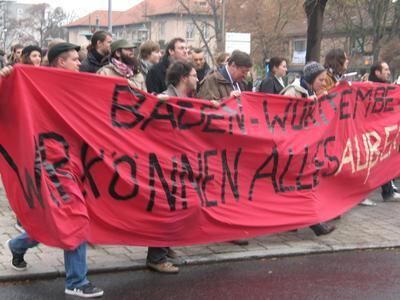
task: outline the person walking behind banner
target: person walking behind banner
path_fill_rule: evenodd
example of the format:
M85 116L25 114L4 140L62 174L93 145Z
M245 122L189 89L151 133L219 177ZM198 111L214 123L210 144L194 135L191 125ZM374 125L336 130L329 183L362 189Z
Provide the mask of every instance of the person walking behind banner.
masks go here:
M39 47L34 45L30 45L23 48L21 55L21 63L36 66L40 66L42 61L42 49ZM19 232L24 233L25 231L18 219L15 225L15 227Z
M161 53L159 44L153 41L149 40L142 43L139 48L140 66L140 70L141 72L144 77L145 81L148 73L152 66L160 62L160 60L162 55Z
M239 50L234 50L228 59L228 62L220 68L208 74L200 84L200 89L198 94L198 98L210 100L214 105L218 105L218 102L231 97L239 97L242 91L245 91L245 84L244 80L249 71L252 66L252 61L250 56L246 53ZM238 245L248 245L248 240L232 240L231 243Z
M188 98L195 93L198 81L197 74L195 68L191 63L182 61L176 61L170 65L167 71L166 78L168 85L167 89L161 94L174 97L183 97ZM147 258L147 266L153 270L164 273L175 273L179 272L179 268L167 261L167 257L176 258L177 256L176 252L168 247L149 247Z
M343 49L339 49L335 48L337 49L332 49L326 54L325 59L324 66L327 71L327 75L323 87L318 95L324 93L322 92L327 92L336 86L337 82L343 79L343 75L346 71L348 67L349 61L347 55Z
M286 76L287 70L287 62L285 58L279 57L272 57L269 62L269 69L271 73L270 77L263 80L260 86L259 91L260 92L272 94L278 94L285 88L285 84L282 77Z
M242 91L245 91L245 84L244 80L252 65L251 57L246 53L239 50L234 50L228 60L228 62L219 69L209 74L205 78L200 84L200 89L198 95L199 98L216 101L220 101L233 96L238 97Z
M65 294L70 295L87 298L101 297L105 292L91 284L87 277L87 270L86 253L87 243L83 242L75 250L64 250L64 261L66 278L65 287ZM54 46L49 50L48 59L50 66L75 72L79 72L80 63L78 53L80 47L76 45L68 43L61 43ZM5 249L7 249L11 252L12 258L11 264L12 268L18 271L22 271L27 269L27 264L24 258L26 251L30 248L37 246L38 242L30 238L26 232L14 238L6 241ZM12 71L12 66L1 69L0 76L8 76Z
M183 39L178 37L171 40L166 47L165 54L159 63L154 65L149 71L146 78L146 85L148 92L152 93L159 94L166 90L166 72L170 64L175 61L179 60L184 61L188 61L188 55L186 41Z
M143 75L140 73L138 60L136 58L133 49L137 47L126 40L117 40L111 44L111 53L110 62L97 71L98 74L106 76L121 77L126 78L131 86L141 90L146 91L146 87Z
M91 39L91 43L87 49L87 56L82 62L80 66L80 71L83 72L95 73L102 67L109 63L108 56L111 52L112 34L106 31L96 31L93 35Z
M390 83L391 74L390 69L387 63L383 61L378 61L373 64L370 69L370 74L368 80L372 82L383 83ZM382 192L381 194L384 201L400 201L400 193L396 192L396 188L392 181L382 185Z
M297 98L311 98L316 96L323 88L327 72L321 64L317 62L308 62L304 67L303 72L303 76L300 80L300 85L296 82L288 86L280 92L282 95L289 96ZM310 226L310 228L317 236L324 235L331 233L336 227L333 225L324 222Z

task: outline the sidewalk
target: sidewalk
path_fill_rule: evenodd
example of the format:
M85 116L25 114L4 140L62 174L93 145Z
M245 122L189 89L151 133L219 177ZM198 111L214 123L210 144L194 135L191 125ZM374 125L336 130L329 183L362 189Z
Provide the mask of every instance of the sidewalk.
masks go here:
M400 202L382 202L379 192L377 190L370 198L377 201L377 206L368 207L364 206L358 206L346 214L340 220L335 221L337 228L334 232L326 236L316 237L311 230L307 228L294 232L262 236L250 240L248 246L239 246L228 243L220 243L187 247L174 247L180 256L178 264L196 264L255 258L285 256L359 249L400 247ZM64 275L63 258L63 251L42 245L29 250L25 257L29 265L29 270L22 272L14 271L10 266L11 255L4 248L4 242L18 234L15 228L15 216L10 210L4 191L0 187L0 222L1 226L0 239L0 281L52 278ZM88 246L88 257L89 273L107 272L120 270L145 269L145 260L147 248L141 247L107 246Z

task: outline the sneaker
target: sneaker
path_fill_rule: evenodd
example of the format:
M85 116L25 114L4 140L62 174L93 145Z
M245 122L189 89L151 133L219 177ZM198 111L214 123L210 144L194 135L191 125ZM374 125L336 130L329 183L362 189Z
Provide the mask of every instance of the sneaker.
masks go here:
M399 193L400 192L396 185L394 180L392 181L391 181L393 189L394 192Z
M400 201L400 193L395 192L390 195L383 197L383 200L387 202L396 201Z
M172 259L174 259L178 258L178 256L177 252L172 249L168 247L167 250L168 248L167 257L168 257Z
M367 206L375 206L377 205L376 202L373 201L368 198L364 199L361 203L360 201L360 205Z
M21 233L25 233L25 231L20 222L19 223L18 219L15 225L16 230L20 232Z
M5 249L8 249L10 252L12 256L11 266L14 270L19 271L25 271L27 268L27 264L25 260L24 259L24 254L20 254L16 253L12 250L10 246L10 242L11 240L10 239L5 242Z
M102 297L104 293L105 292L101 289L96 287L90 283L80 287L68 289L70 288L65 288L65 294L84 298L93 298Z
M318 224L310 226L310 228L314 233L316 236L325 235L330 233L336 229L336 227L327 223L321 223L319 224Z
M170 262L158 263L154 263L146 262L147 266L151 269L158 272L163 273L171 274L175 274L179 272L179 268L175 266L171 263Z

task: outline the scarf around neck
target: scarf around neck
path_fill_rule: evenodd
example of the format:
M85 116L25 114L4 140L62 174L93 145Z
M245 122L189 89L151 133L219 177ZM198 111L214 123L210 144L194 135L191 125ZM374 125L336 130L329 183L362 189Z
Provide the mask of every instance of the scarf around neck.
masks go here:
M118 70L122 75L128 78L134 76L134 72L133 68L118 60L114 58L112 58L111 61L112 63Z

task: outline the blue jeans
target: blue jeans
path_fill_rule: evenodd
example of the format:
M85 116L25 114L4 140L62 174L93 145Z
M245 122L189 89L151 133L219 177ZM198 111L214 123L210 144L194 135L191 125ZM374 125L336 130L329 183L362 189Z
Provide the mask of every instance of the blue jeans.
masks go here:
M89 283L87 277L86 248L87 244L84 242L74 250L70 251L64 250L64 261L66 277L66 281L65 286L69 289L77 288ZM27 233L23 233L10 241L9 245L13 252L20 254L25 254L28 249L36 246L40 243L32 239L31 239Z

